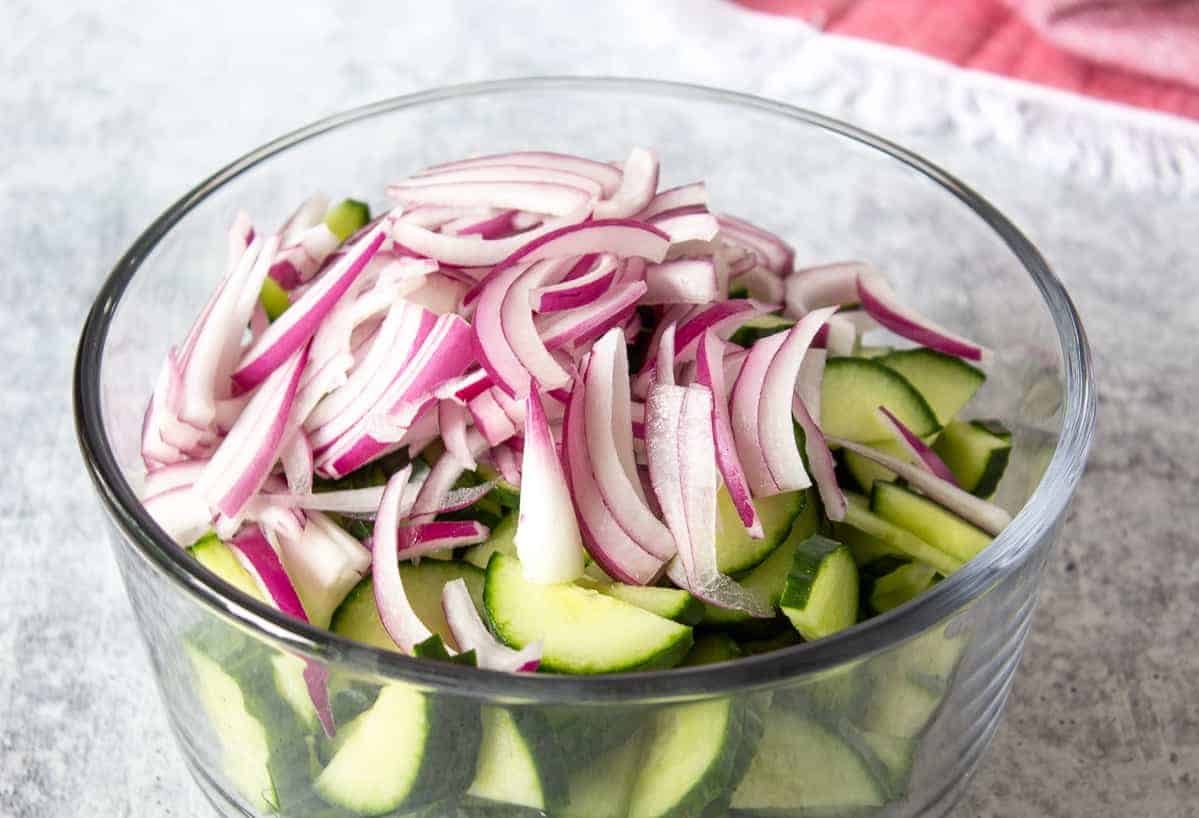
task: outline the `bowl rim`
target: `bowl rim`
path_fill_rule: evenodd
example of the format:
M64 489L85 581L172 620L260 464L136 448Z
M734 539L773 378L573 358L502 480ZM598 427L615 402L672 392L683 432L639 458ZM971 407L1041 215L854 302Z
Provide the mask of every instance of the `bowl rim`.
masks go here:
M684 700L756 689L857 659L911 638L964 607L1017 568L1056 525L1080 477L1093 432L1095 405L1089 346L1078 314L1063 286L1034 245L988 201L952 175L913 152L858 127L806 109L752 95L693 84L639 78L547 76L457 84L389 98L328 116L277 138L241 156L195 186L158 216L123 254L103 284L83 326L75 363L73 401L77 436L84 461L103 504L124 536L149 565L213 614L292 652L441 691L477 698L574 704ZM366 645L292 618L238 590L186 555L145 513L106 439L100 400L100 372L108 328L126 288L144 260L177 223L218 188L275 155L329 131L389 113L455 99L529 92L624 93L720 104L797 121L873 149L913 169L962 202L991 228L1023 265L1041 293L1057 330L1066 385L1060 436L1049 465L1029 500L991 546L960 570L907 604L828 638L716 665L587 677L501 673L424 660Z

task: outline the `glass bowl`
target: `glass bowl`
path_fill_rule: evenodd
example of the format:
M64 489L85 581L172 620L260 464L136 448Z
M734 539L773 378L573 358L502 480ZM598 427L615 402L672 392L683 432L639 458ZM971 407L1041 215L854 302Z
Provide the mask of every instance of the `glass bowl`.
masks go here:
M80 446L108 517L113 547L185 764L222 815L345 816L316 796L313 778L330 751L326 739L279 709L280 667L315 667L328 674L338 717L363 709L381 689L420 704L433 722L423 745L410 724L386 735L373 764L429 763L423 783L400 803L373 802L368 811L429 816L546 814L595 818L743 814L936 816L946 812L962 792L996 728L1028 630L1043 570L1084 463L1095 409L1087 341L1069 297L1035 248L996 209L952 176L908 151L844 123L776 102L702 87L640 80L553 78L470 84L387 100L318 121L239 158L175 202L139 237L105 282L82 332L75 375L75 410ZM220 580L168 539L139 505L133 484L141 416L163 354L190 323L221 270L226 226L241 207L269 226L313 190L380 201L384 184L429 164L477 153L536 147L604 158L622 157L631 145L653 146L662 157L663 187L704 178L715 206L776 230L796 246L800 263L864 257L889 272L905 300L998 351L987 382L972 405L980 416L1003 418L1014 427L1014 450L996 500L1019 514L982 555L914 601L830 638L709 666L598 677L497 674L372 648L289 619ZM198 643L239 657L221 685L196 654ZM363 793L394 773L358 771ZM494 779L489 790L475 782L476 764Z

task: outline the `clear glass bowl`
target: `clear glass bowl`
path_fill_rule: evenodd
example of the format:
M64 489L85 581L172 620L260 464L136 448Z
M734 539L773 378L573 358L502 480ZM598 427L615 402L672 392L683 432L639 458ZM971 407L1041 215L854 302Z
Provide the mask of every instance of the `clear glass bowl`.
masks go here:
M711 764L669 813L674 816L729 813L940 816L957 800L995 730L1027 634L1043 569L1084 463L1095 414L1087 342L1071 301L1034 247L993 207L956 179L916 155L848 125L779 103L716 90L650 81L566 78L483 83L395 98L319 121L238 159L174 203L138 239L105 282L82 333L75 377L75 412L83 455L108 514L114 550L185 762L220 814L339 815L312 794L309 769L326 753L321 739L263 721L269 779L247 754L250 737L222 742L229 729L211 710L259 703L273 688L271 657L301 657L328 670L334 689L371 692L390 684L437 708L436 733L458 731L438 776L393 813L512 815L540 806L550 815L625 818L632 787L635 818L655 811L644 788L687 779L640 758L623 773L597 752L690 722L708 725L682 743L693 753L711 744ZM974 405L979 415L1003 418L1015 427L1015 450L997 499L1019 515L982 555L911 603L828 639L708 667L587 678L500 674L419 660L361 645L286 618L221 581L175 546L141 509L131 483L142 411L164 352L190 323L222 267L225 228L240 207L270 226L313 190L380 201L384 183L430 164L476 153L535 147L616 159L633 144L652 146L662 155L665 186L704 178L715 206L777 230L796 246L800 263L865 257L885 269L918 308L999 351L989 378ZM530 806L489 805L463 793L473 774L481 714L491 719L514 714L542 760L548 801ZM189 646L199 642L247 647L237 673L243 687L200 696ZM598 801L583 803L579 789L588 780ZM736 786L748 764L755 787Z

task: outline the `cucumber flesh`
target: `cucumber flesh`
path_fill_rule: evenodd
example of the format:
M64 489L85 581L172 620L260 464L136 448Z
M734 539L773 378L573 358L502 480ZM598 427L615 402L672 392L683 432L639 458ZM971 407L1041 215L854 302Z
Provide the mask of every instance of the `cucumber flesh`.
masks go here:
M870 597L870 606L876 613L883 613L904 604L925 591L931 586L935 577L935 571L924 563L913 562L901 566L874 581Z
M790 492L753 500L763 527L764 535L763 539L753 539L746 530L733 504L726 487L722 486L717 495L716 537L717 564L721 573L733 574L748 570L761 562L784 541L796 519L809 501L805 491Z
M990 544L992 538L988 534L930 500L902 487L887 483L876 483L871 498L871 511L886 520L909 531L939 550L962 562L970 560Z
M845 493L848 503L846 515L838 530L844 527L852 528L873 539L884 544L892 553L926 563L945 576L951 574L963 565L964 561L930 544L909 530L887 520L872 511L869 500L859 495Z
M400 571L406 594L419 619L448 645L456 645L441 606L441 595L444 584L459 578L464 580L478 609L482 611L482 599L484 580L484 571L464 562L422 560L419 564L401 563ZM399 650L382 625L375 603L371 577L366 577L354 588L333 614L330 628L333 632L372 646L390 650Z
M832 357L826 362L821 395L821 428L826 434L864 443L873 443L892 440L891 432L877 416L877 406L885 406L916 434L923 437L936 433L940 428L935 413L921 394L903 376L876 360L850 357Z
M881 363L904 376L924 398L935 413L938 423L943 425L949 422L973 396L987 379L982 371L959 358L925 348L919 348L894 352L879 359Z
M702 809L725 792L735 771L740 735L733 703L724 699L668 707L655 714L629 804L628 818L670 818L699 815Z
M267 277L262 284L259 296L259 303L263 308L269 320L273 322L290 307L290 299L287 291L272 278Z
M810 536L818 531L820 524L819 504L815 501L809 492L802 511L792 524L790 531L782 545L775 549L760 563L739 579L740 583L757 596L770 599L772 604L777 605L783 591L792 563L795 549ZM719 626L740 625L759 621L744 612L705 604L703 621L705 625Z
M627 813L633 787L637 779L639 764L643 749L640 735L634 735L620 745L607 751L591 763L571 773L568 780L566 801L560 813L564 818L623 818Z
M791 570L779 604L783 612L806 640L820 639L850 627L856 623L858 612L859 580L857 568L850 551L844 544L820 535L813 535L799 545L794 554Z
M698 666L728 661L739 657L743 655L740 647L729 635L720 633L708 633L696 637L694 645L680 666Z
M510 514L491 530L491 534L487 541L471 547L464 553L463 560L485 571L492 555L498 552L515 558L517 552L514 540L516 531L517 519L517 514Z
M474 777L466 794L468 798L490 803L512 805L542 812L561 799L559 793L564 783L560 771L556 767L556 754L547 743L553 738L549 723L535 713L523 712L519 716L507 708L488 706L482 709L482 744L479 751Z
M789 329L797 323L792 319L772 314L768 314L755 317L745 322L731 335L729 340L733 343L747 348L752 346L757 340Z
M583 587L587 587L640 608L661 617L688 625L694 625L702 619L704 611L704 604L687 591L671 587L639 586L616 582L596 582L586 577L576 582Z
M216 534L210 532L187 549L195 559L219 577L256 600L266 602L263 591L256 580L251 576L241 564L230 547L218 538Z
M837 733L858 752L886 793L888 800L898 800L906 794L918 742L914 739L899 737L863 730L846 719L838 719L835 724Z
M617 599L573 584L542 585L526 581L517 558L498 553L491 557L486 574L484 600L487 617L494 633L509 646L522 648L535 641L541 641L543 646L541 667L545 670L587 674L642 669L672 667L680 661L693 644L691 628L661 617Z
M842 815L856 810L881 806L886 801L886 793L864 760L848 742L824 725L800 713L774 706L768 714L766 731L747 773L733 794L731 806L735 812L761 813Z
M981 497L990 497L995 491L1008 465L1011 449L1011 434L993 422L971 421L973 422L955 421L948 423L933 445L934 450L950 469L963 489Z
M855 452L841 449L840 455L846 469L861 489L868 494L871 490L875 481L892 482L898 477L894 472ZM895 440L872 442L871 447L905 462L910 461L910 457L906 449Z
M324 222L327 228L343 242L350 236L370 221L370 210L368 205L360 201L352 199L346 199L329 209L325 217Z
M495 495L500 505L509 509L515 509L519 508L520 491L518 487L504 479L499 471L489 463L479 463L477 467L476 472L483 481L494 481L495 485L491 493Z

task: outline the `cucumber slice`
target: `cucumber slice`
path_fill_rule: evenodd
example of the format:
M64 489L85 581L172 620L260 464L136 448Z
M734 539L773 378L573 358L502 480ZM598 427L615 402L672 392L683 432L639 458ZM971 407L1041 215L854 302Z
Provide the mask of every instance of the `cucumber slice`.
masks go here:
M863 720L863 727L871 732L902 739L912 739L918 736L932 719L941 703L945 692L943 688L935 688L903 675L890 678L876 677L871 698L867 703Z
M384 685L372 706L338 731L331 760L315 779L314 790L328 803L361 815L377 815L436 802L461 792L470 779L479 745L479 710L474 706L432 698L405 684Z
M718 633L707 633L697 637L693 647L682 662L680 666L697 666L729 661L743 655L741 649L735 641L726 634Z
M258 583L241 564L230 547L218 538L215 533L211 532L194 543L188 550L195 559L219 577L256 600L265 602L264 594Z
M908 530L885 519L870 510L870 501L859 495L846 493L848 507L843 523L837 526L838 531L848 528L856 529L864 538L868 537L885 546L887 553L901 556L928 564L945 576L951 574L963 565L963 561L935 547ZM855 551L859 548L855 539Z
M973 396L985 381L986 377L982 371L959 358L925 348L898 351L879 359L881 363L904 376L924 398L933 410L940 425L947 424Z
M631 737L621 745L609 750L592 762L572 772L568 780L566 801L560 812L563 818L624 818L627 814L633 787L636 781L643 748L640 734Z
M419 619L448 645L456 645L441 607L441 595L444 584L459 578L464 579L477 607L482 611L484 572L473 565L455 561L436 561L422 560L419 564L401 563L400 571L406 594ZM366 577L354 588L334 613L330 627L333 632L372 646L392 650L399 650L380 622L375 602L371 577Z
M316 709L312 701L304 675L307 665L301 658L287 654L278 654L270 657L270 663L275 691L281 700L287 704L298 721L306 731L314 734L321 729Z
M345 199L333 207L327 212L324 222L327 228L343 242L350 236L370 221L370 209L366 203L352 199Z
M864 760L851 745L827 727L801 713L775 706L768 714L765 734L744 778L733 794L731 806L735 812L757 814L805 814L840 815L883 805L887 795Z
M963 489L981 497L988 497L993 494L1007 467L1012 446L1010 431L993 421L975 421L967 422L955 420L947 424L933 445L934 450L952 471Z
M517 558L498 553L491 557L486 574L484 600L487 616L496 635L511 647L522 648L536 640L543 643L542 666L545 670L584 674L671 667L680 661L693 644L691 628L658 616L617 599L573 584L541 585L525 580Z
M290 299L287 291L272 278L267 277L262 284L259 296L259 303L263 308L269 320L273 322L290 307Z
M731 342L746 348L751 347L754 343L762 338L787 330L794 326L796 322L789 318L773 314L768 314L755 317L742 324L730 337Z
M868 494L871 490L875 481L894 482L897 476L894 472L855 452L841 449L840 455L846 469L861 489ZM908 453L899 443L893 440L873 442L871 447L905 462L910 460Z
M778 701L810 716L829 723L841 718L859 718L870 692L870 676L864 662L854 662L826 671L791 688L779 691L776 695Z
M695 625L703 618L704 604L687 591L671 587L640 586L630 585L618 582L597 582L585 577L577 582L580 586L590 588L664 618L688 625Z
M916 434L922 437L938 432L939 426L936 415L924 398L902 375L875 360L851 357L832 357L826 362L821 395L821 427L826 434L870 444L892 440L892 435L877 415L877 406L885 406Z
M479 477L484 481L495 481L495 485L491 492L502 506L509 509L515 509L519 508L520 491L518 487L504 479L498 470L489 463L479 463L476 470Z
M559 766L563 759L553 742L553 731L548 721L536 711L515 711L501 707L490 706L482 708L482 741L473 778L466 794L473 807L507 805L543 813L564 799L565 773Z
M475 546L469 547L462 557L466 562L479 568L485 570L493 553L501 553L515 558L516 548L514 540L518 518L516 514L510 514L492 529L488 540Z
M870 597L870 606L876 613L882 613L904 604L925 591L932 585L935 575L934 569L922 563L912 562L901 566L874 581Z
M717 564L721 573L733 574L748 570L761 562L784 541L796 519L809 501L805 491L790 492L753 500L763 527L764 535L762 539L753 539L746 530L733 504L726 487L722 486L717 495L716 540Z
M857 568L849 549L843 544L820 535L813 535L799 545L794 554L791 570L779 603L781 609L805 640L821 639L856 624L858 612L859 580Z
M855 352L856 357L868 359L878 359L890 354L895 350L892 347L884 346L860 345Z
M909 531L936 548L963 562L970 560L990 544L992 538L988 534L937 504L907 489L888 483L876 483L871 498L871 511L886 520Z
M698 815L709 804L726 793L736 771L741 735L738 713L731 700L723 699L668 707L655 713L629 804L628 818L681 818Z
M835 725L836 732L856 750L883 788L888 800L898 800L906 794L918 743L913 739L893 736L862 730L847 719L839 719Z
M794 550L807 538L818 531L820 524L819 506L808 491L802 511L793 523L785 541L761 562L739 580L752 593L769 598L776 606L782 594L793 560ZM744 612L705 604L703 622L707 625L719 626L742 625L760 622Z

